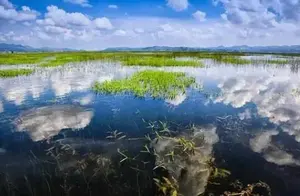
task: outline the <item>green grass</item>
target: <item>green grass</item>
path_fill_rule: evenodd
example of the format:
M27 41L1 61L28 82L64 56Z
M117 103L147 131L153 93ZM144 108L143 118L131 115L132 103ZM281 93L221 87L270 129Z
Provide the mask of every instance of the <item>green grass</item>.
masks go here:
M156 67L171 66L187 66L198 67L202 67L203 65L201 62L193 60L177 60L173 58L165 57L143 57L135 56L137 57L133 57L125 58L121 61L123 65L132 66L152 66Z
M0 65L10 65L27 64L37 64L41 62L47 57L52 54L46 53L19 53L15 54L0 54Z
M251 64L252 62L251 60L243 59L239 57L233 56L221 56L216 58L211 58L215 61L221 63L229 64L242 65Z
M290 62L287 60L283 60L275 59L271 60L273 59L268 59L264 60L259 60L256 62L260 63L271 64L275 64L282 65L287 64Z
M78 51L74 52L59 52L37 53L24 53L4 54L0 54L0 65L3 64L13 65L14 64L39 64L43 67L52 67L61 66L73 62L100 61L121 62L125 66L131 66L135 65L144 66L153 66L157 67L166 66L187 66L200 67L204 65L198 59L210 59L218 63L235 64L241 65L255 63L263 63L265 62L271 64L287 64L289 60L272 60L272 59L264 61L249 59L243 59L240 57L249 55L249 54L237 52L233 53L227 52L161 52L153 52L149 53L143 52L91 52ZM175 58L192 58L197 60L179 60ZM259 55L254 53L250 55ZM48 57L54 58L49 60Z
M0 70L0 77L4 78L15 77L24 75L26 75L24 76L29 75L33 73L33 70L29 69L6 69L4 70Z
M154 98L167 98L171 99L180 93L182 93L190 86L195 83L195 79L191 77L187 77L184 73L180 73L159 71L145 70L147 71L136 72L132 77L120 80L107 81L103 83L95 83L92 89L96 92L100 93L113 94L124 93L129 92L133 94L138 97L143 97L149 95Z

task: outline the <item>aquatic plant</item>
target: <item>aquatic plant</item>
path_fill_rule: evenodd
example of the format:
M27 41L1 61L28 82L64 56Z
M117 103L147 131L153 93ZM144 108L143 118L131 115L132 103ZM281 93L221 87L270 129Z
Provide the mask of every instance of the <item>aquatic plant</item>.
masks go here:
M18 53L14 54L0 54L0 65L9 65L26 64L37 64L41 62L47 57L53 55L50 53Z
M24 76L32 74L35 71L31 69L3 69L5 70L0 70L0 77L5 78L14 77L21 76L26 75Z
M204 66L202 62L194 60L177 60L173 58L161 57L149 57L131 56L133 57L125 58L122 60L121 61L123 65L132 66L153 66L157 67L170 66L187 66L198 67L202 67Z
M231 56L227 55L229 56L225 55L227 56L216 56L216 58L212 58L214 61L222 63L231 64L240 65L251 64L252 62L251 60L243 59L235 56Z
M253 196L262 195L271 196L271 189L268 184L267 184L263 182L259 182L251 184L249 184L245 187L244 188L243 184L238 181L236 181L236 182L232 184L232 186L237 188L238 190L232 192L228 191L224 192L224 196ZM264 194L261 194L261 192L264 192Z
M178 196L178 187L179 189L176 179L172 178L170 181L168 178L164 177L163 176L161 180L156 178L153 179L155 183L158 188L159 193L160 193L165 196Z
M258 62L256 63L270 64L274 64L281 65L288 64L289 62L289 60L285 60L273 59L267 59L263 60L256 60L252 61L255 63Z
M95 92L113 94L129 92L133 93L136 97L142 97L148 95L154 98L174 98L177 94L181 92L185 92L185 89L195 83L195 79L187 76L183 73L179 72L181 73L158 71L147 70L145 71L137 72L131 77L119 80L107 81L103 83L96 82L92 88Z

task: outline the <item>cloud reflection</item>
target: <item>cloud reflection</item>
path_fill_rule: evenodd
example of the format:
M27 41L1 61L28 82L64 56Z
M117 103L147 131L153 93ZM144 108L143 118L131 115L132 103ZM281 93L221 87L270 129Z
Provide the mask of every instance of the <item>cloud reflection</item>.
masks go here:
M300 165L300 160L295 159L292 154L289 153L281 149L272 142L272 137L277 135L280 133L277 131L272 130L266 132L260 133L254 138L250 140L250 146L253 151L258 153L262 153L262 154L266 161L277 164L278 165Z
M26 131L30 136L33 141L39 141L51 138L51 137L56 135L63 129L78 129L85 128L90 122L93 116L93 112L84 109L84 108L75 106L61 105L62 106L57 106L43 107L31 110L23 114L17 119L16 123L17 127L17 131Z

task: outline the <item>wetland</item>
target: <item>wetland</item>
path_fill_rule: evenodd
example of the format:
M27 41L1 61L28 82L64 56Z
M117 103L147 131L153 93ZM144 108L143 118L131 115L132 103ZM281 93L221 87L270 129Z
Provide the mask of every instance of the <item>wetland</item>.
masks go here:
M196 52L155 52L151 53L131 52L58 52L56 53L32 53L0 54L0 195L52 196L57 195L88 195L176 196L221 195L227 196L270 195L283 195L296 196L300 194L300 74L298 70L300 63L299 55Z

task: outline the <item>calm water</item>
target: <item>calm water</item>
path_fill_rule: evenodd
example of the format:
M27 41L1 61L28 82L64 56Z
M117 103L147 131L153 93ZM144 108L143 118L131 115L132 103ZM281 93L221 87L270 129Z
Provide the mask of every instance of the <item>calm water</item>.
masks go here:
M148 97L144 99L138 99L129 94L123 95L97 95L90 90L91 85L96 81L100 82L128 77L138 70L152 68L124 67L118 65L106 63L87 63L67 66L55 69L41 69L31 76L8 79L0 79L0 173L7 173L15 178L30 173L28 169L38 160L47 160L45 150L58 141L78 149L95 149L99 148L110 149L111 145L104 142L107 132L117 130L123 132L129 137L135 138L142 137L149 132L148 122L168 122L170 129L179 130L183 127L193 124L200 127L211 127L214 139L209 148L209 156L214 155L217 165L232 172L232 178L239 179L246 184L261 181L268 183L272 189L272 195L286 195L295 196L300 195L300 76L297 69L288 65L282 66L271 65L267 66L254 65L246 66L214 65L208 61L211 65L204 68L163 68L163 70L184 72L196 78L196 82L203 87L200 91L191 89L184 94L179 94L174 100L154 100ZM111 147L116 151L118 145Z

